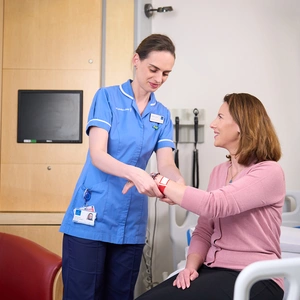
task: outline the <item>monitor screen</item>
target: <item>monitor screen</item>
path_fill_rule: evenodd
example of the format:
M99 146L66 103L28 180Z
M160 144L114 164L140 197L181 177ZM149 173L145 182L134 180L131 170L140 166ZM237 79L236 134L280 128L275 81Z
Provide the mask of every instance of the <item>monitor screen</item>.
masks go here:
M83 90L18 90L18 112L17 135L17 143L82 143L82 121L83 99Z

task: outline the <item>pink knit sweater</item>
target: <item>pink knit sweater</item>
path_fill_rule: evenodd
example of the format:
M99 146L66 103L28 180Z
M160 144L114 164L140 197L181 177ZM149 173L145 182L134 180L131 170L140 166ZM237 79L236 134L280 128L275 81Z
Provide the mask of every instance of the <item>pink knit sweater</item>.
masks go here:
M211 174L207 192L190 187L186 189L182 202L182 207L199 215L199 219L190 244L189 253L197 253L205 258L205 264L210 267L220 267L241 270L250 263L262 260L280 259L281 255L280 244L280 231L282 208L286 192L285 187L285 180L283 171L279 164L273 161L267 161L252 165L242 170L231 184L226 185L227 174L230 163L226 162L215 167ZM276 277L275 281L283 288L283 279Z

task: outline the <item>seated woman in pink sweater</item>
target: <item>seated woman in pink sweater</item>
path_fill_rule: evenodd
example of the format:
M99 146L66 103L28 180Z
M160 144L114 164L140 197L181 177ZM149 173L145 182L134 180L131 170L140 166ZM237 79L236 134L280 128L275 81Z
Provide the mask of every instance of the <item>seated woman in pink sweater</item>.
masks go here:
M227 161L215 167L211 174L207 191L202 190L179 184L159 174L152 175L162 195L162 200L170 204L176 204L199 215L198 223L192 237L185 268L178 274L155 287L138 298L138 300L145 300L152 299L157 300L176 299L193 300L224 300L233 298L234 285L239 272L248 265L256 261L276 259L281 259L280 240L280 231L282 208L285 196L285 177L282 169L277 162L281 156L281 147L270 119L262 103L255 97L248 94L243 93L226 95L216 118L210 125L214 132L214 146L228 149ZM283 298L283 279L278 278L257 282L251 290L251 300L275 300Z

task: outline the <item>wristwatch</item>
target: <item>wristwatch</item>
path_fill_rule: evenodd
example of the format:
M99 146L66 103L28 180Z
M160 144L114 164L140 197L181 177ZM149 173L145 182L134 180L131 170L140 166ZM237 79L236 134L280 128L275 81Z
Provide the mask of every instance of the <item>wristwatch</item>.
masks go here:
M152 172L151 174L150 172L150 176L154 179L153 180L155 180L155 178L159 175L161 174L158 172L156 173Z

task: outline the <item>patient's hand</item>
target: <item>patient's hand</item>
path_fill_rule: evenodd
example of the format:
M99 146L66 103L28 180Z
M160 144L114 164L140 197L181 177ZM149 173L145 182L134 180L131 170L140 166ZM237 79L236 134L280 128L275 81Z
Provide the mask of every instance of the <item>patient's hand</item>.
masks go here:
M180 272L175 280L174 279L173 286L177 286L177 288L183 288L181 289L189 288L190 286L190 282L194 280L199 276L198 272L194 269L188 269L186 268Z

